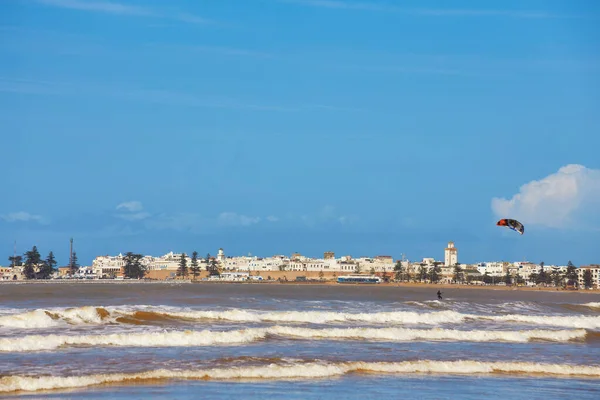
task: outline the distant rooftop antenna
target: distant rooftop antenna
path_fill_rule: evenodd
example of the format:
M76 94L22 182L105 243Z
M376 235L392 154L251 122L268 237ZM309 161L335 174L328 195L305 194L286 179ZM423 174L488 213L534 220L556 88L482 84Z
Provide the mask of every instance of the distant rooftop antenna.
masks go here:
M73 260L73 238L70 238L70 249L69 262L69 266L72 266Z

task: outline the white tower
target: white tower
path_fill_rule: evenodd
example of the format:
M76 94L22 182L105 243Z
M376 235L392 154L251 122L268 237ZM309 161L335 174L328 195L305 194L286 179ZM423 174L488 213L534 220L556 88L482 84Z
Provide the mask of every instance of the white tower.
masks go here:
M224 251L221 247L218 251L217 257L217 261L222 263L225 262L225 256Z
M454 247L454 242L450 241L452 242L449 242L447 247L445 250L445 260L444 265L447 266L454 266L457 262L458 264L457 250L458 249Z

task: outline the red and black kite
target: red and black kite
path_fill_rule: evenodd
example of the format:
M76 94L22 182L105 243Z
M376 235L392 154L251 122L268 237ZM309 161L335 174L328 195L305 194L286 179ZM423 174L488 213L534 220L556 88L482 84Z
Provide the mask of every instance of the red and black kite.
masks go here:
M504 226L509 228L523 235L524 231L524 227L523 224L518 221L514 219L501 219L497 222L497 226Z

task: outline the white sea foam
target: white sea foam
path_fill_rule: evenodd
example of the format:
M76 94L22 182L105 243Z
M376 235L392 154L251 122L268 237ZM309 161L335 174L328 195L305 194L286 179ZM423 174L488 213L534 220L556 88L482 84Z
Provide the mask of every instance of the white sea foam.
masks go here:
M205 319L224 320L240 322L289 322L322 324L336 322L390 323L395 324L426 324L461 323L467 316L454 311L446 311L422 313L406 311L355 313L328 311L275 311L267 312L236 309L225 311L194 311L169 313L175 317L199 320Z
M29 312L14 314L0 316L0 326L4 327L25 329L38 328L45 328L55 326L60 324L60 322L53 319L43 310L35 310Z
M176 370L162 369L130 373L118 373L75 376L27 376L19 375L0 377L0 393L75 388L103 384L120 384L134 381L138 383L145 381L179 379L196 380L289 380L327 378L353 373L388 374L420 374L424 373L449 375L494 374L532 375L541 374L545 376L564 377L581 376L600 380L600 366L532 363L524 362L484 362L468 360L452 361L418 360L399 362L342 362L336 363L318 362L282 364L278 363L250 366L232 366L228 368L220 368L188 370Z
M358 339L375 341L379 340L396 342L417 340L426 341L498 342L526 342L534 340L561 342L572 340L584 340L587 334L586 330L540 330L506 331L482 330L469 331L445 329L364 328L331 328L319 329L284 326L274 326L266 328L255 328L225 331L176 331L125 333L94 335L31 335L15 338L0 338L0 352L20 352L50 350L71 346L106 346L129 347L169 347L223 345L242 344L265 339L269 335L310 340L317 339L354 340Z
M67 346L111 346L134 347L163 347L219 345L236 344L251 342L266 337L266 329L262 328L226 331L181 331L159 332L127 333L119 333L99 335L31 335L15 338L0 338L0 351L7 352L24 352L29 351L52 350Z
M574 328L593 329L600 328L600 316L590 315L546 315L518 314L498 315L462 313L450 310L425 312L402 311L366 312L361 313L333 311L269 311L238 309L216 311L194 310L163 306L126 306L119 307L83 307L63 309L40 309L26 312L0 316L0 327L8 327L26 329L55 327L62 324L77 325L86 324L131 323L131 320L123 322L122 318L140 319L180 319L188 322L210 320L256 323L270 322L275 323L295 323L316 324L339 323L358 323L400 325L420 324L424 325L457 324L472 321L492 321L500 323L516 323ZM151 314L140 317L139 311ZM586 303L591 307L598 303Z
M599 308L600 310L600 302L588 302L590 303L586 303L582 304L582 306L586 306L592 308Z
M600 317L594 316L573 315L569 316L559 315L533 315L511 314L512 315L490 316L471 316L474 318L485 320L491 320L497 322L516 322L539 325L576 328L593 329L600 328Z
M84 307L78 307L54 310L48 309L39 309L22 313L16 313L0 316L0 326L5 327L26 329L37 328L47 328L67 324L75 325L84 324L98 324L103 323L103 318L109 314L99 308L86 306Z
M267 333L284 336L317 339L354 339L398 341L427 340L477 342L493 342L497 341L508 342L527 342L533 340L555 341L560 342L585 338L587 333L585 329L575 330L533 330L511 331L477 330L471 330L467 331L435 328L431 329L376 328L337 328L317 329L282 326L269 327Z

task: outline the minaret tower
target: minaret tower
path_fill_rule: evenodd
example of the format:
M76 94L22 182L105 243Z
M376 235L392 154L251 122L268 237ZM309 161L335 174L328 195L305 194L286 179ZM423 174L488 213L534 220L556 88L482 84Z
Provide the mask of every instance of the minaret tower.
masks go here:
M450 241L448 244L447 248L445 250L445 256L444 265L447 266L454 266L458 261L457 253L457 249L454 245L454 242Z

